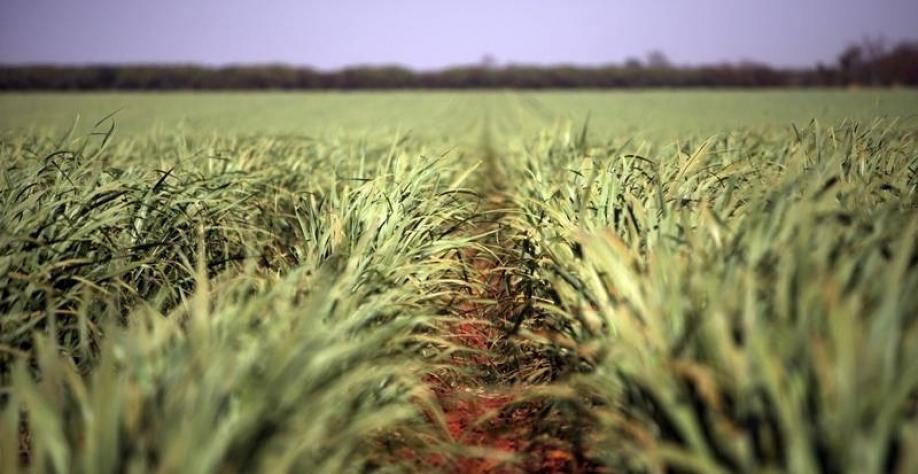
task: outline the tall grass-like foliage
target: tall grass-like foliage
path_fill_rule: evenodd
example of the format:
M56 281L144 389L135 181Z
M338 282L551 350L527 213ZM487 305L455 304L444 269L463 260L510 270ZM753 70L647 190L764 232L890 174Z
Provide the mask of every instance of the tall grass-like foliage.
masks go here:
M455 234L469 218L472 202L462 184L472 168L454 158L428 158L420 145L400 139L370 147L353 140L227 138L199 140L159 137L116 143L97 151L69 151L45 137L6 140L2 147L3 176L0 305L4 379L0 436L0 470L46 472L346 472L367 470L389 457L388 467L398 466L397 449L435 445L441 433L426 421L437 412L421 378L419 347L431 351L427 329L437 316L433 301L450 285L459 263L445 256L471 243Z
M316 472L423 471L478 466L581 467L606 472L910 472L918 470L918 175L915 134L907 124L885 121L739 131L677 141L598 140L597 132L554 130L527 138L522 131L546 124L538 106L503 93L471 105L457 99L436 113L444 132L420 137L255 135L150 132L121 141L103 120L100 133L76 140L38 132L0 136L0 472Z
M552 134L517 152L507 171L519 185L517 228L532 244L536 278L548 287L542 305L577 342L577 356L590 368L560 382L551 395L575 404L577 414L595 425L591 454L614 470L659 472L674 469L695 472L913 472L918 466L914 448L918 439L918 159L914 135L888 122L868 126L810 127L779 133L737 133L670 145L619 143L591 147L584 134Z

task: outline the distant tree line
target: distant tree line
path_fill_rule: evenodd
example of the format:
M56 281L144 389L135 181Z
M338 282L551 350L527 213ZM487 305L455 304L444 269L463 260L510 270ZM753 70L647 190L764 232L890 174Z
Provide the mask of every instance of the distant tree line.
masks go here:
M651 53L645 61L630 59L623 64L595 67L558 66L554 67L509 66L497 67L489 61L477 66L456 67L432 72L419 72L400 67L356 67L330 72L278 65L211 68L191 65L108 65L69 67L47 66L0 66L0 90L172 90L293 89L378 89L423 88L442 89L481 88L617 88L640 87L764 87L867 86L918 85L918 42L904 42L888 48L882 40L865 40L844 49L835 64L796 69L780 68L750 62L689 67L672 65L661 53Z

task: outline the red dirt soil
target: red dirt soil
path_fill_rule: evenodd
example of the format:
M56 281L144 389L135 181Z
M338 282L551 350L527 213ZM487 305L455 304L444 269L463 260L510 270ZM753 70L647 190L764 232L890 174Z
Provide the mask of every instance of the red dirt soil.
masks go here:
M519 402L516 395L526 390L526 385L517 383L487 383L486 379L494 380L497 370L496 349L502 344L508 344L505 334L511 316L522 309L522 304L501 286L503 273L492 259L476 258L475 253L467 253L462 259L472 262L483 293L453 305L459 318L442 328L445 339L470 349L453 355L451 361L456 368L471 373L469 377L429 374L426 379L435 394L445 416L447 428L453 440L465 446L481 449L504 456L463 457L446 464L442 459L431 459L430 464L458 473L504 473L537 472L551 473L592 472L596 469L573 449L571 441L545 434L544 424L558 421L546 419L547 404L538 402ZM481 299L491 303L477 303ZM513 462L504 459L512 456Z

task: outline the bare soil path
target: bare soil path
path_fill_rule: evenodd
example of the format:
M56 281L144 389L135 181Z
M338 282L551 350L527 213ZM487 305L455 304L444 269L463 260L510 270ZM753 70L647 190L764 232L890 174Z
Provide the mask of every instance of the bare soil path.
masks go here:
M455 317L440 327L443 339L467 349L455 352L450 361L451 369L429 374L426 379L441 405L451 439L477 453L447 462L438 458L430 462L456 473L595 472L595 466L586 459L581 444L583 429L549 402L531 397L532 388L551 381L560 369L550 351L517 335L522 324L538 328L540 318L533 308L533 290L525 274L526 250L505 221L515 212L506 193L506 184L497 162L500 154L495 148L492 136L493 127L487 110L482 125L479 151L482 162L478 185L481 202L479 220L467 231L472 235L484 235L484 250L469 250L454 257L463 261L467 270L463 277L469 284L446 301L444 310Z

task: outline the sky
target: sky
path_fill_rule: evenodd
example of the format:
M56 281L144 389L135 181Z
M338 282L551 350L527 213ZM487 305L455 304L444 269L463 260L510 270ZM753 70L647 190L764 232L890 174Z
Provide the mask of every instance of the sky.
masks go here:
M198 63L206 65L277 63L331 69L354 65L396 64L424 70L479 62L486 54L494 57L498 63L595 65L621 62L630 57L644 58L649 51L661 50L676 64L701 64L752 59L778 66L808 66L820 61L831 63L848 42L881 35L891 42L903 39L918 39L918 0L327 0L0 0L0 64L168 63Z

